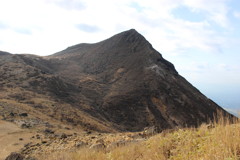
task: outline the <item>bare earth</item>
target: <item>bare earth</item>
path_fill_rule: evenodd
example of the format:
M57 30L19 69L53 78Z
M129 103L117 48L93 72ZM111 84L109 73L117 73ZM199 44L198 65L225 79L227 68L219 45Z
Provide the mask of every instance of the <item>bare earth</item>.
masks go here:
M12 123L0 120L0 160L4 160L11 152L15 152L21 149L23 146L31 141L30 139L32 136L34 134L29 131L24 130L20 128L16 125ZM22 140L18 140L21 138L22 138Z

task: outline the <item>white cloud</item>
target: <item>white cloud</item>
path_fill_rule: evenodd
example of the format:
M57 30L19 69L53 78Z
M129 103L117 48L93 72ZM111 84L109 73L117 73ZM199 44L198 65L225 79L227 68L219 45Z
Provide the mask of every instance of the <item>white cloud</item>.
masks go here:
M45 3L52 3L58 5L58 6L67 10L82 10L86 8L85 3L80 0L45 0Z
M83 42L96 42L104 39L118 32L132 28L136 28L141 33L143 33L156 49L173 55L180 52L184 52L190 48L197 48L203 51L216 52L220 50L219 47L226 42L221 33L215 31L211 24L212 21L222 26L227 26L228 22L226 16L228 10L225 4L225 0L215 0L211 1L203 0L151 0L147 1L143 0L124 0L120 1L106 0L99 1L93 0L20 0L0 1L0 22L8 27L8 32L0 28L0 35L2 39L8 39L0 47L2 49L17 52L33 52L39 54L51 54L70 45ZM183 5L196 12L203 11L210 16L204 20L199 22L192 22L176 18L172 14L172 10ZM21 42L19 49L15 44ZM28 36L22 36L18 34L28 34ZM94 31L94 36L88 34ZM35 48L30 49L29 46L34 46ZM6 33L10 33L8 36Z
M185 5L186 5L196 11L205 11L208 16L208 19L215 22L223 27L225 27L229 26L229 22L227 16L228 10L229 10L226 4L226 2L229 0L210 0L212 1L206 0L183 0Z
M236 12L233 12L234 17L239 18L240 18L240 12L234 11Z

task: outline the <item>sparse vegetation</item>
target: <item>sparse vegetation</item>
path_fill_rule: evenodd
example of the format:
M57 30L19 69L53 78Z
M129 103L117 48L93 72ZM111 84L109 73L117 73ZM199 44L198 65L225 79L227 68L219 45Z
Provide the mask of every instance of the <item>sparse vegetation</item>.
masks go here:
M230 124L229 119L224 117L220 114L213 123L209 124L203 124L198 128L194 128L180 129L171 133L169 132L162 133L154 136L145 141L141 142L133 143L125 146L119 147L109 151L105 150L92 150L87 148L78 150L74 152L63 153L55 153L51 155L43 158L49 160L116 160L168 160L166 159L173 160L230 160L236 160L240 159L240 123L236 120L234 124Z

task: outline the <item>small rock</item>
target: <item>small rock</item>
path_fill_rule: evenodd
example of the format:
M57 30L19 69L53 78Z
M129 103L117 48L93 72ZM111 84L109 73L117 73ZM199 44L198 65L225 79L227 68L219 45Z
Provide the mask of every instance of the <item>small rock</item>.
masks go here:
M40 136L40 135L37 134L36 137L38 139L42 138Z
M64 139L68 137L67 136L65 133L62 133L60 136L60 138Z
M14 152L12 152L8 157L7 156L5 160L24 160L24 156L18 153Z
M40 146L40 143L36 143L38 144L35 144L35 146Z
M21 123L21 128L28 128L32 127L30 124L24 123L22 125Z
M46 129L45 128L44 133L49 134L54 134L54 131L50 129Z
M23 141L23 138L19 138L19 141Z
M28 115L28 113L22 113L18 115L22 117L27 117Z
M8 115L11 116L13 116L11 117L15 116L15 113L12 112Z
M23 146L27 148L32 144L32 142L28 143Z

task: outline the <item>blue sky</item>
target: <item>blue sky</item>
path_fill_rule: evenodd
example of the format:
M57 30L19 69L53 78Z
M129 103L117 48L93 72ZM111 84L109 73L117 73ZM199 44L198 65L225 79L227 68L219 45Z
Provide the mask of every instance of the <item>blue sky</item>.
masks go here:
M100 41L122 31L134 28L143 35L152 43L153 47L161 53L163 57L173 63L180 74L207 96L225 108L233 110L240 110L240 35L240 2L237 0L147 0L102 0L100 1L94 0L8 0L0 0L0 50L7 51L13 53L28 53L40 55L48 55L64 49L69 46L80 43L92 43Z

